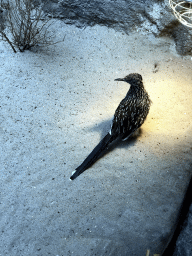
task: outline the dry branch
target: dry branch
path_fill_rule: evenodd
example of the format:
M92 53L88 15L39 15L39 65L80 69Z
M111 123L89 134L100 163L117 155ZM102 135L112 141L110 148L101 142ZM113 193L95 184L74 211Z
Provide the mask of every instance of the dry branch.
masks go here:
M24 50L28 50L35 46L42 46L54 44L53 39L53 35L50 34L49 28L54 22L44 16L41 5L34 5L33 0L12 0L14 1L6 0L1 0L0 7L6 12L5 25L5 29L0 31L3 38L6 41L11 45L12 49L16 52L15 47L19 49L22 53Z

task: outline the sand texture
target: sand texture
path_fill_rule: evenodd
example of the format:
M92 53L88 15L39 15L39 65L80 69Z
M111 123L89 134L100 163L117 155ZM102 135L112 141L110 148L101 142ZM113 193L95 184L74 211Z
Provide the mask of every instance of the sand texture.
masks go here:
M56 40L66 35L64 42L46 48L14 54L7 43L0 42L0 200L0 255L16 256L59 256L108 255L112 256L145 255L148 248L152 253L162 253L170 237L191 173L192 160L191 155L192 149L192 64L191 57L181 57L176 52L174 42L168 38L156 38L151 34L146 35L135 31L129 35L98 25L81 29L71 25L66 25L61 21L57 21L54 28ZM123 77L134 72L140 73L143 77L145 87L153 102L147 119L138 135L109 149L108 153L74 181L68 180L71 174L109 130L114 111L129 89L129 85L123 82L115 82L115 78Z

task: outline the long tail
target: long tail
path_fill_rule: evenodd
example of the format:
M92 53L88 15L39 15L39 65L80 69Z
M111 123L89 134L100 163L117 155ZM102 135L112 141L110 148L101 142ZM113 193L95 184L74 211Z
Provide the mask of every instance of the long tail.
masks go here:
M76 168L76 172L69 178L72 180L74 180L76 178L93 164L97 161L103 151L104 150L105 150L110 143L115 139L114 136L113 136L108 133L100 142L93 150L79 167Z

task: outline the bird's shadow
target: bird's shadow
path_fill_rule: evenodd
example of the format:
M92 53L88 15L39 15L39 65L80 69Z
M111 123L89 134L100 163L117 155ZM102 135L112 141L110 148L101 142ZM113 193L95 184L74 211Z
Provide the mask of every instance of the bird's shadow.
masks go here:
M117 139L110 144L107 148L101 155L100 157L101 157L112 151L116 148L126 148L134 146L136 142L138 139L142 134L143 133L141 128L139 128L135 133L126 140L124 141L121 140L123 139ZM109 131L111 127L111 122L113 121L109 119L104 121L103 121L98 124L95 126L88 128L89 131L95 131L100 133L101 135L100 141L101 140L104 138L104 137ZM99 140L98 143L100 142ZM95 146L97 146L96 144Z

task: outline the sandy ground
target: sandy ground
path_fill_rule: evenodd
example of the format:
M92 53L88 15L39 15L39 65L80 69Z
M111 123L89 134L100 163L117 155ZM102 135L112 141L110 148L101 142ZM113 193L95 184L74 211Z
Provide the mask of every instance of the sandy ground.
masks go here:
M52 255L56 256L109 255L118 256L137 255L145 255L148 248L153 253L161 253L169 239L170 233L174 226L179 207L191 175L192 111L192 61L190 57L182 57L176 54L174 42L168 38L157 39L150 35L145 35L138 31L129 35L106 28L98 26L79 29L73 26L67 26L59 20L55 26L56 40L66 34L64 42L43 49L14 54L5 42L0 42L0 168L1 172L0 179L0 255L18 256L25 255ZM113 148L102 158L73 182L69 180L71 173L85 158L109 129L111 119L117 106L129 89L128 84L114 82L115 78L122 77L133 72L141 73L145 86L153 102L149 115L138 136L120 144Z

